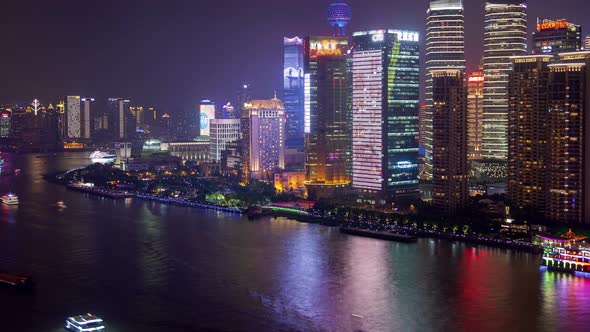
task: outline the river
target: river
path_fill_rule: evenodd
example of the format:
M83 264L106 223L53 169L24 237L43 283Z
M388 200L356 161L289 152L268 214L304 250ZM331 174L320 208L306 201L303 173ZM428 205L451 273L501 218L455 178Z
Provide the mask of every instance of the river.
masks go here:
M108 331L510 331L530 331L583 330L590 326L590 278L540 270L538 255L432 239L421 239L416 244L397 243L340 234L337 228L302 223L281 218L250 221L246 218L208 210L166 205L134 199L112 200L75 192L43 180L43 174L80 167L90 163L86 153L37 154L15 155L2 153L5 162L0 179L0 192L14 191L21 198L20 206L0 206L0 270L32 274L37 286L28 294L0 287L0 331L61 331L66 317L89 311L105 319ZM69 208L60 211L50 205L62 199ZM13 175L16 168L22 169L20 175Z

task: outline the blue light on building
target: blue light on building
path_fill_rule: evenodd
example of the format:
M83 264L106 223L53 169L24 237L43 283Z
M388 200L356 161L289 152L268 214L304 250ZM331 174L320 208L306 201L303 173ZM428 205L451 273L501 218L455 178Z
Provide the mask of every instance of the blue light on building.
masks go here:
M303 39L295 37L293 38L284 38L284 92L283 96L286 115L286 139L285 144L288 149L304 149L304 76Z

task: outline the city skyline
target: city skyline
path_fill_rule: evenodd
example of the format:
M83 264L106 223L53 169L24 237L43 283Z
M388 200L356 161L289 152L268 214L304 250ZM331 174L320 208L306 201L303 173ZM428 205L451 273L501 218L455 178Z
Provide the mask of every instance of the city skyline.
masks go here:
M145 105L153 105L173 112L194 110L201 99L206 98L214 100L220 105L233 101L242 83L252 84L253 95L259 98L269 98L275 90L281 91L282 45L283 37L288 37L323 34L330 35L332 31L325 18L325 9L332 1L300 1L300 5L285 10L284 5L265 0L247 4L231 0L225 2L224 6L196 4L185 1L174 1L166 6L153 1L132 1L121 4L107 1L96 5L67 1L70 5L59 9L40 1L12 4L7 7L7 19L0 23L4 31L12 31L1 39L6 49L14 50L0 55L0 63L9 63L15 66L14 70L7 72L0 82L0 102L26 102L33 98L47 100L66 95L90 95L99 100L115 96L124 96ZM424 36L424 14L429 1L401 4L383 0L365 1L347 1L354 14L348 32L389 27L419 31ZM465 8L467 73L476 70L483 48L483 31L484 1L466 1ZM585 1L569 0L566 5L547 12L549 1L536 1L528 5L528 43L531 51L531 37L536 25L536 17L564 18L582 26L582 36L589 34L583 26L590 26L590 18L583 16ZM223 24L211 20L227 7L242 14ZM261 16L256 25L248 24L247 16ZM18 22L17 17L30 17L26 25ZM199 45L207 46L205 53ZM308 24L297 24L304 19Z

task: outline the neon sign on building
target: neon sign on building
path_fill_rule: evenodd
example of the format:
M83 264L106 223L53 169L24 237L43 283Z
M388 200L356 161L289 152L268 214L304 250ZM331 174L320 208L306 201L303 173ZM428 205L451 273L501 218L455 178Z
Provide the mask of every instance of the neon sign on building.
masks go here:
M537 31L547 30L552 29L556 29L567 28L569 24L567 21L563 20L561 21L547 21L543 23L537 24Z

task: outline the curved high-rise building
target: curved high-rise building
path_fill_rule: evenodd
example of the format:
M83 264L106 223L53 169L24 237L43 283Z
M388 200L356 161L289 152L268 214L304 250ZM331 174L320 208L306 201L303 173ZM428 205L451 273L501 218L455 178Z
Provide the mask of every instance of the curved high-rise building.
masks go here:
M432 126L433 84L431 72L437 70L458 70L464 72L465 68L464 43L464 12L462 0L438 0L431 1L427 13L426 50L425 58L426 60L426 106L421 113L420 129L421 145L425 152L425 157L426 163L424 171L423 178L428 179L432 179L432 158L433 148L432 143L433 135Z
M511 57L516 56L527 55L527 17L526 10L527 6L524 0L496 0L486 2L485 7L484 56L483 61L485 81L484 86L482 144L482 158L506 160L508 148L508 113L509 107L508 98L509 76L512 69L512 62Z

